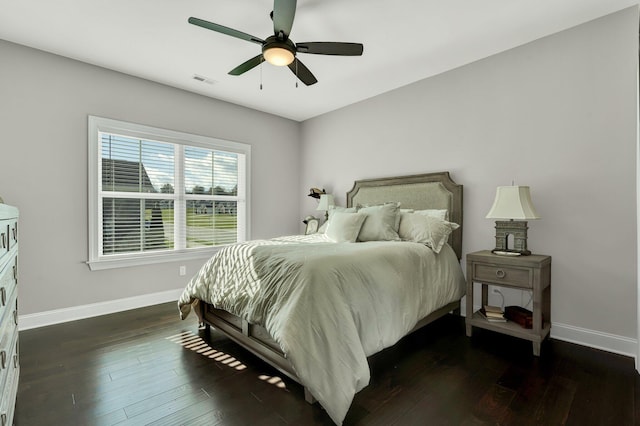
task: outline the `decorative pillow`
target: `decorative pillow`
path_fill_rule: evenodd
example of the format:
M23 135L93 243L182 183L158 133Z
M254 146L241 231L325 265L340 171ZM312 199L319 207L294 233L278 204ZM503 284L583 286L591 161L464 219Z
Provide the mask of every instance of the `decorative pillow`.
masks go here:
M428 216L435 217L442 220L448 221L449 219L448 210L446 209L429 209L425 210L416 210L415 213Z
M425 244L438 254L447 241L451 232L459 227L458 224L450 222L431 216L417 213L411 213L403 214L401 218L399 233L401 239L407 241L411 241Z
M379 207L385 205L389 205L389 204L398 206L398 207L402 206L400 202L393 201L389 201L387 202L372 204L359 204L356 206L358 211L359 211L363 208L374 207ZM400 213L396 217L396 218L395 228L396 232L399 227L400 219ZM399 213L403 212L412 212L415 210L411 209L399 209Z
M325 235L332 240L336 242L355 242L366 218L366 216L358 213L350 213L339 211L337 211L330 215L326 229Z
M398 233L400 211L399 213L399 203L388 203L386 204L359 208L358 213L367 216L358 236L358 241L396 241L400 239Z
M354 213L356 212L356 208L352 207L353 208L348 208L332 205L334 206L329 206L328 215L329 213L329 219L330 219L333 212L341 212ZM318 233L326 233L326 229L328 225L329 221L328 220L323 223L321 227L319 228Z

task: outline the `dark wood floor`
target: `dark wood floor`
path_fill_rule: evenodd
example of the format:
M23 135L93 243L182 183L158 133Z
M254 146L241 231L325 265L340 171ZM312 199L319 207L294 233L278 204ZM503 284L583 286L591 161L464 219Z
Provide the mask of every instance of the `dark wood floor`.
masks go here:
M15 425L333 425L321 406L306 404L301 386L282 377L273 369L214 331L209 335L198 329L195 318L179 321L176 305L172 303L22 332L20 336L21 374ZM345 421L345 425L634 425L640 420L638 391L640 383L632 359L553 340L543 343L541 358L533 358L530 343L486 331L476 330L472 339L465 337L463 322L460 317L446 316L370 359L372 383L357 395Z

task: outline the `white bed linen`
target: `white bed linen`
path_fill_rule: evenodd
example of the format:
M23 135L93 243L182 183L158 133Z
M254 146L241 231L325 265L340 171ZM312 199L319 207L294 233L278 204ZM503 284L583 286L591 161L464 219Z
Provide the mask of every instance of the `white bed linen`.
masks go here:
M414 327L419 320L435 310L464 296L465 283L458 259L448 244L438 255L422 244L406 242L333 243L322 234L295 236L239 243L222 249L211 258L189 282L179 300L181 318L186 318L194 301L199 299L265 327L282 349L301 381L325 409L337 425L343 422L355 394L369 383L370 375L367 357L394 344Z

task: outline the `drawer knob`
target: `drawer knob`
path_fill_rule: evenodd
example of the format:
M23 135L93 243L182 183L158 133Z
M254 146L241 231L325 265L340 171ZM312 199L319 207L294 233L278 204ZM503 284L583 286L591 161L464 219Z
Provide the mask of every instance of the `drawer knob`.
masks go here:
M6 291L5 287L1 287L3 288L0 288L0 297L2 305L3 306L5 306L6 302Z
M0 356L1 368L4 369L6 368L7 358L7 354L5 350L4 350L0 352Z
M501 279L505 277L506 276L506 272L505 271L501 269L497 269L495 275L496 273L496 277Z

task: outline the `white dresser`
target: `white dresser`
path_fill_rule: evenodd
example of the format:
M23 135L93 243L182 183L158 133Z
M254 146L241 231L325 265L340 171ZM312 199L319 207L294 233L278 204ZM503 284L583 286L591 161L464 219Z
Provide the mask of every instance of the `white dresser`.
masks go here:
M18 209L4 204L0 204L0 368L0 426L13 425L13 420L19 375L18 340L18 252Z

